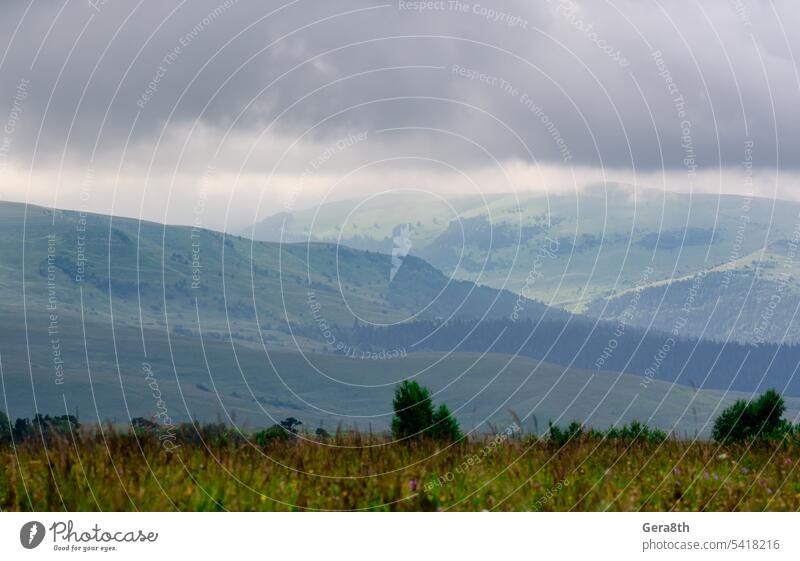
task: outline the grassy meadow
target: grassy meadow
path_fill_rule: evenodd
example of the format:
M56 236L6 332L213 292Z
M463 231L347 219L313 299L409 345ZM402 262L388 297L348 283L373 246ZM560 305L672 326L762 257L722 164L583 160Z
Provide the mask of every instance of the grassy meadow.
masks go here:
M522 434L505 432L448 446L431 441L392 442L388 437L350 433L327 437L302 435L259 445L234 434L197 433L165 447L154 434L135 434L85 427L66 437L33 438L0 447L0 506L4 511L35 510L189 511L360 510L396 511L443 510L468 511L601 511L798 510L800 506L800 472L796 469L800 450L797 440L730 445L669 439L662 443L584 438L561 445Z

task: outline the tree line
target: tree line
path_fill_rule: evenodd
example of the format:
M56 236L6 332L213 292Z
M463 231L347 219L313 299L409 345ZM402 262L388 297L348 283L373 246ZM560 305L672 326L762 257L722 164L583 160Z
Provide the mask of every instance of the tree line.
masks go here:
M739 399L716 418L711 437L721 443L798 438L800 434L800 425L794 425L784 418L786 408L784 398L774 388L751 400ZM396 386L392 404L394 413L391 425L392 437L398 440L430 439L439 441L458 442L465 439L465 435L446 404L442 403L435 407L429 390L416 382L407 380ZM36 414L33 419L19 418L12 424L4 412L0 411L0 444L25 441L35 438L72 437L81 426L76 416L70 415L55 416ZM581 423L573 422L564 429L550 423L547 435L548 440L562 446L574 441L589 439L605 439L657 443L668 439L667 433L635 421L628 424L603 430L584 427ZM182 442L198 443L212 439L244 442L247 436L223 423L201 424L196 422L178 424L175 437ZM286 442L298 437L302 422L294 417L288 418L251 435L256 444L263 446L276 442ZM148 419L138 417L131 420L131 435L142 436L156 433L159 425ZM320 427L313 433L317 439L326 440L332 435Z

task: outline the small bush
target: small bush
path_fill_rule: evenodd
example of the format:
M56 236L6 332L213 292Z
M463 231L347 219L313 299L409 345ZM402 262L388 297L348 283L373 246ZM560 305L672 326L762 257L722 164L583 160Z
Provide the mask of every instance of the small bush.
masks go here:
M71 415L61 415L55 416L36 414L32 420L18 418L15 422L13 432L15 440L22 441L33 436L41 436L47 439L69 437L73 434L80 428L80 424L75 416Z
M280 425L276 424L268 428L257 432L254 435L255 442L260 446L264 446L272 443L281 442L285 442L294 436L294 434L290 432Z
M581 423L574 421L564 430L550 423L548 437L550 441L560 446L583 439L588 440L618 440L630 443L635 442L658 443L665 441L668 437L667 433L659 429L653 428L634 420L628 424L618 427L611 427L605 431L593 428L585 430Z
M549 440L561 447L565 445L569 442L573 442L578 440L583 436L584 432L582 424L574 420L566 429L562 430L556 425L549 423Z
M284 442L289 440L295 438L298 433L298 427L303 423L294 417L288 417L279 423L260 431L256 432L253 437L257 444L261 446L277 442ZM321 429L317 429L317 434L319 437Z
M713 439L718 442L739 442L752 439L770 439L782 437L793 430L791 424L782 418L785 411L785 403L783 398L775 389L770 389L758 398L752 401L738 400L732 405L723 411L715 421L712 433Z
M618 439L627 442L638 442L659 443L665 441L668 437L667 433L659 429L653 428L634 420L629 423L619 428L609 428L605 434L606 438L611 439Z
M136 435L143 436L148 434L157 435L161 438L171 435L180 442L195 445L217 445L240 444L245 441L244 436L237 429L222 422L208 423L202 423L197 420L180 423L176 426L169 424L152 424L152 422L141 418L136 418L131 421Z
M146 418L142 417L136 417L131 420L131 425L134 431L138 434L148 434L157 432L158 428L158 424Z

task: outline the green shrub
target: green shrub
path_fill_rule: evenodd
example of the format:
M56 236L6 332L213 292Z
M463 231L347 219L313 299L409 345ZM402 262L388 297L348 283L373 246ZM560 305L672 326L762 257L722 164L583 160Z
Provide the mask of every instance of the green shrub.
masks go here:
M433 406L428 389L421 386L415 381L404 381L396 388L393 403L394 415L391 426L393 435L398 438L421 437L431 426L433 422Z
M297 434L298 430L297 428L303 423L297 419L293 417L289 417L280 422L280 426L290 433Z
M567 428L563 430L551 422L549 424L549 440L561 447L565 445L569 442L573 442L578 440L584 435L583 424L573 420Z
M136 417L131 420L131 426L134 433L140 436L156 434L158 430L158 424L144 417Z
M135 433L140 436L149 435L158 435L161 440L167 437L175 438L182 443L197 445L238 445L244 442L245 438L237 429L222 422L205 423L195 420L188 422L183 422L175 426L170 423L163 423L159 424L137 416L131 422Z
M645 424L643 424L636 420L634 420L618 429L610 428L606 434L606 438L616 438L628 442L638 442L659 443L664 441L668 438L667 433L659 429L652 428Z
M289 440L295 438L298 433L298 428L303 422L293 417L288 417L279 423L260 431L256 432L253 437L257 444L261 446L276 442L284 442ZM320 429L317 429L317 436L320 436ZM321 431L327 435L325 430Z
M285 442L294 436L294 434L289 432L285 428L278 424L275 424L268 428L257 432L254 435L255 442L260 446L264 446L271 443L280 442Z
M29 419L17 418L14 423L13 432L15 442L24 440L28 438L32 435L32 428Z
M419 385L416 381L404 381L396 388L393 403L394 414L391 427L394 438L418 438L426 436L436 439L455 441L463 437L458 423L445 404L441 404L435 412L428 388Z
M455 442L459 440L463 437L458 423L449 410L446 404L441 404L437 410L433 413L433 424L430 428L429 435L435 439Z
M782 418L785 411L785 403L783 398L775 389L770 389L758 398L752 401L738 400L732 405L723 411L715 421L712 433L713 440L720 442L739 442L755 438L766 439L779 438L791 432L792 428L790 423Z
M9 420L6 414L2 411L0 411L0 444L6 444L12 441L12 428Z
M581 423L573 421L566 429L562 429L555 425L549 423L549 440L559 446L563 446L568 443L583 439L594 440L620 440L626 442L636 442L659 443L665 441L668 437L667 433L659 429L653 428L634 419L628 424L618 427L611 427L605 431L593 428L585 430Z
M26 437L31 434L42 435L49 438L56 437L69 437L73 434L80 428L80 424L75 416L71 415L59 415L55 416L36 414L33 418L29 425L30 429ZM25 422L27 425L27 418Z

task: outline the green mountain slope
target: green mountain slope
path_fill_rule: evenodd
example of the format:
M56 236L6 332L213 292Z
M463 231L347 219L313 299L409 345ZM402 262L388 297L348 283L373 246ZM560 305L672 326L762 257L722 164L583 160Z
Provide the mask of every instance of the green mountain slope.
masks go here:
M516 292L564 309L618 321L628 304L630 291L637 288L655 289L677 281L693 282L693 276L707 272L722 272L737 280L735 288L721 292L709 289L690 301L683 336L703 335L715 339L754 341L753 326L759 324L763 300L779 290L791 302L800 294L796 241L800 210L799 203L728 195L680 194L608 184L569 194L543 195L522 194L436 199L411 191L360 201L332 203L304 211L269 218L244 233L260 239L335 240L350 246L390 252L397 244L402 226L407 224L412 255L420 256L450 276ZM691 294L679 283L663 303L656 292L637 302L632 325L644 328L653 325L668 332ZM766 334L767 341L800 340L800 329L789 315L771 319ZM706 326L705 310L717 300L730 318ZM741 288L756 279L753 290ZM720 280L709 277L709 285Z
M29 313L48 314L50 306L62 318L89 315L91 321L109 322L113 316L114 324L147 327L164 326L177 333L198 332L198 322L209 336L230 335L239 340L260 343L262 335L270 343L294 345L287 323L319 326L321 330L335 325L352 326L354 319L381 326L411 319L504 317L510 314L519 299L514 294L452 280L422 260L410 256L393 264L392 256L321 243L289 245L260 243L211 231L181 227L166 227L153 223L97 215L58 211L18 204L0 203L0 294L0 308L22 316L23 293ZM524 313L535 317L547 311L545 305L527 301Z

